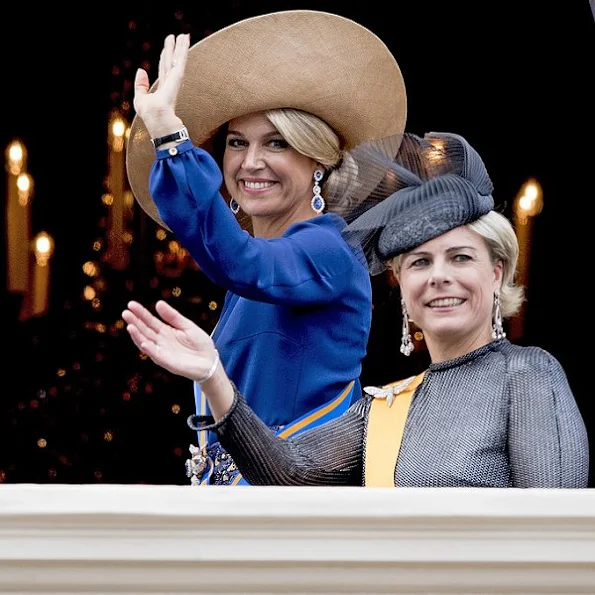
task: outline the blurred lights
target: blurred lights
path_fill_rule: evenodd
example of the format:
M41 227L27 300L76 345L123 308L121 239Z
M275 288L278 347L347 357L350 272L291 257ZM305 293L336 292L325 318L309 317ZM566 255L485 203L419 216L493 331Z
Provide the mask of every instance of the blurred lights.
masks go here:
M517 224L526 225L530 218L540 214L543 208L543 194L541 186L535 179L528 179L525 183L517 195L514 205L514 217Z
M31 176L27 173L22 173L18 175L16 182L18 194L18 201L21 206L26 206L29 204L32 193L33 187L33 181Z
M26 155L26 151L23 144L19 141L13 141L8 147L6 153L6 158L8 170L11 175L18 176L22 171L25 165Z
M47 441L43 438L39 438L37 441L37 446L40 448L46 448L47 444Z
M54 242L52 237L45 232L41 232L33 239L34 253L37 265L42 267L47 265L54 251Z
M85 274L90 277L97 277L100 273L100 269L97 263L96 263L92 261L88 261L83 265L82 269Z
M95 289L91 286L87 285L83 290L83 293L84 299L88 300L92 300L96 297L96 293Z
M125 133L126 129L126 124L122 118L116 118L112 123L112 134L116 137L123 137Z
M135 203L133 193L130 191L125 191L124 196L124 203L127 208L133 208Z
M181 245L177 240L173 240L168 243L168 247L171 252L175 254L177 254L184 250Z
M118 115L114 115L110 122L110 142L112 150L116 153L121 153L124 149L126 137L127 124L122 117Z

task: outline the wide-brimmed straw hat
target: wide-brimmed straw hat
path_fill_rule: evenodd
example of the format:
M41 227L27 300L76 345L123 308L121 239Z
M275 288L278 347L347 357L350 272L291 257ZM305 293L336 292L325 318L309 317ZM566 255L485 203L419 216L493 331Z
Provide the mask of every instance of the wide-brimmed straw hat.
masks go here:
M406 91L402 75L394 56L382 40L365 27L347 18L329 13L311 10L289 10L248 18L217 31L190 47L182 86L179 93L176 111L188 130L190 138L196 146L203 146L223 124L234 118L254 112L278 108L292 108L310 112L328 123L343 138L345 150L350 150L367 141L396 137L404 132L407 113ZM137 116L133 120L129 136L126 161L128 178L133 194L147 214L165 228L149 192L149 173L155 158L155 150L142 120ZM395 154L399 144L392 143Z
M405 134L396 159L392 162L385 160L386 172L385 177L391 179L395 191L354 219L343 231L344 237L350 242L363 246L371 275L385 271L389 260L457 227L473 222L494 209L493 185L481 157L465 138L456 134L431 132L422 137L409 133Z

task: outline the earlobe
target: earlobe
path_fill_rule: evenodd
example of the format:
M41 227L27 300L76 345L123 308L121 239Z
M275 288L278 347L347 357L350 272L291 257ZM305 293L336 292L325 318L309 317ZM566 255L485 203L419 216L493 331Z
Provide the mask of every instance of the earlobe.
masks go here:
M501 260L494 266L494 291L499 292L501 288L503 277L503 264Z

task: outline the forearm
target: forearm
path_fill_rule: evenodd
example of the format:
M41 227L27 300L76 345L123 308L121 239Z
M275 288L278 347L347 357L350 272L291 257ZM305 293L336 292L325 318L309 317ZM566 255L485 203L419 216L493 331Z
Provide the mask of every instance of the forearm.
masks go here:
M251 485L361 485L362 471L362 440L364 424L361 406L354 406L340 418L296 436L285 439L279 437L259 419L240 394L236 393L234 401L228 412L213 428L217 433L222 445L230 454L241 472Z

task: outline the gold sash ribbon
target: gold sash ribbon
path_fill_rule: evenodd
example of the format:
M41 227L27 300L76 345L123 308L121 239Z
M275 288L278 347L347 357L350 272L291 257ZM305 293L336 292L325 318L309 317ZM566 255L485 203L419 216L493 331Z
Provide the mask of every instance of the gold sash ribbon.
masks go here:
M424 377L425 371L416 376L391 383L381 388L367 387L363 390L374 396L370 407L367 426L367 433L364 456L365 482L365 487L395 487L395 471L400 449L407 417L414 393Z

